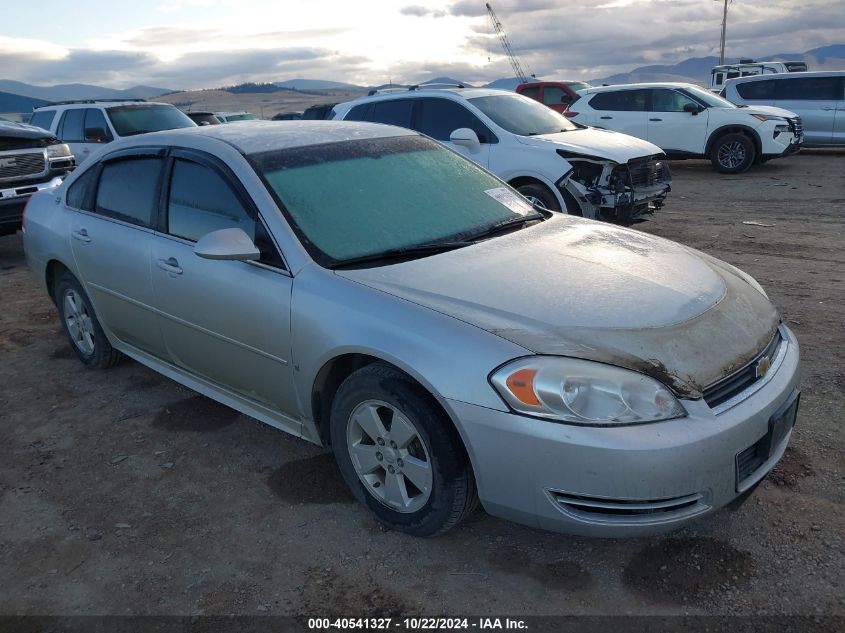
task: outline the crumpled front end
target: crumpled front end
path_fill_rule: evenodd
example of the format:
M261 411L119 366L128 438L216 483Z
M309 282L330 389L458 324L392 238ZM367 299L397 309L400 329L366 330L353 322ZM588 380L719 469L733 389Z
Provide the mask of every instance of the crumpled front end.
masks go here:
M606 158L571 153L564 150L557 150L558 154L571 163L572 167L556 184L561 191L573 198L579 207L583 216L593 219L600 219L623 225L629 225L643 220L662 206L671 188L671 174L664 155L660 154L632 159L622 165Z

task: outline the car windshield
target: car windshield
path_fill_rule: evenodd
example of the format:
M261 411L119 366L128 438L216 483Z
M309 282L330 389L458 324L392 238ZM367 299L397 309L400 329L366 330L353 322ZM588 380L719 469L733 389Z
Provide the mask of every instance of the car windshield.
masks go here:
M576 125L565 117L548 107L532 99L516 94L498 95L472 98L468 101L475 106L502 128L516 135L529 136L548 134L579 129Z
M702 102L709 107L728 108L736 108L736 105L710 91L694 86L684 87L684 90L698 100Z
M308 251L317 262L325 266L403 249L457 242L509 221L534 215L532 206L502 182L462 157L431 140L419 135L331 143L250 155L250 160Z
M256 116L250 113L244 113L242 114L238 114L226 115L226 119L228 122L232 122L246 120L256 120L257 118Z
M108 115L117 134L122 137L150 132L189 127L195 127L195 123L185 114L173 106L165 105L140 104L135 105L114 106L107 109Z
M589 84L584 82L568 82L567 84L570 89L576 92L593 87Z

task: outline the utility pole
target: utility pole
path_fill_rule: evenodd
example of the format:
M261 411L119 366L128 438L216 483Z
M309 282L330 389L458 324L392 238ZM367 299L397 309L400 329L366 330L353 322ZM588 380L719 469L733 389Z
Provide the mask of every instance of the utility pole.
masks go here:
M729 0L724 0L723 18L721 28L721 32L720 55L719 64L723 65L725 61L725 51L726 29L727 16L728 8L728 4Z

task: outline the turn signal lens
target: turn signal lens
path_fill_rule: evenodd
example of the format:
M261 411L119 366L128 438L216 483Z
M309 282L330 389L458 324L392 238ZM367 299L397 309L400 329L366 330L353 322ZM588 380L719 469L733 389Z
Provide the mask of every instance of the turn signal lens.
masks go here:
M538 406L541 404L533 388L533 382L538 370L525 368L517 371L507 377L506 384L512 394L522 403L532 406Z

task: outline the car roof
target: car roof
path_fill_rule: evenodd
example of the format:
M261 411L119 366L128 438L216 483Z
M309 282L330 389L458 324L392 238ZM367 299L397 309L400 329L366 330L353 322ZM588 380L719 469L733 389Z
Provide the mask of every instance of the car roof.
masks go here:
M34 111L61 108L88 108L94 106L114 107L117 106L136 106L140 107L147 106L173 105L167 103L142 100L133 100L84 100L54 103L34 108Z
M725 85L733 84L739 82L743 83L747 81L759 81L771 79L793 79L805 77L845 77L845 70L838 70L834 71L808 71L781 73L773 73L761 75L751 75L744 77L733 78L726 80Z
M441 96L447 94L462 98L469 99L477 97L490 96L503 94L516 95L513 91L488 88L460 87L427 88L421 87L404 90L388 89L388 91L362 97L345 103L359 103L382 99L411 98L417 98L429 96Z
M134 136L119 142L121 148L155 145L200 145L202 137L219 140L234 147L242 153L248 154L354 140L364 140L397 136L419 136L414 131L394 126L372 123L316 120L266 121L255 120L238 122L230 125L200 126L155 132Z
M581 95L624 89L662 88L702 88L696 84L679 82L647 82L643 83L620 84L603 86L596 86L578 91Z

